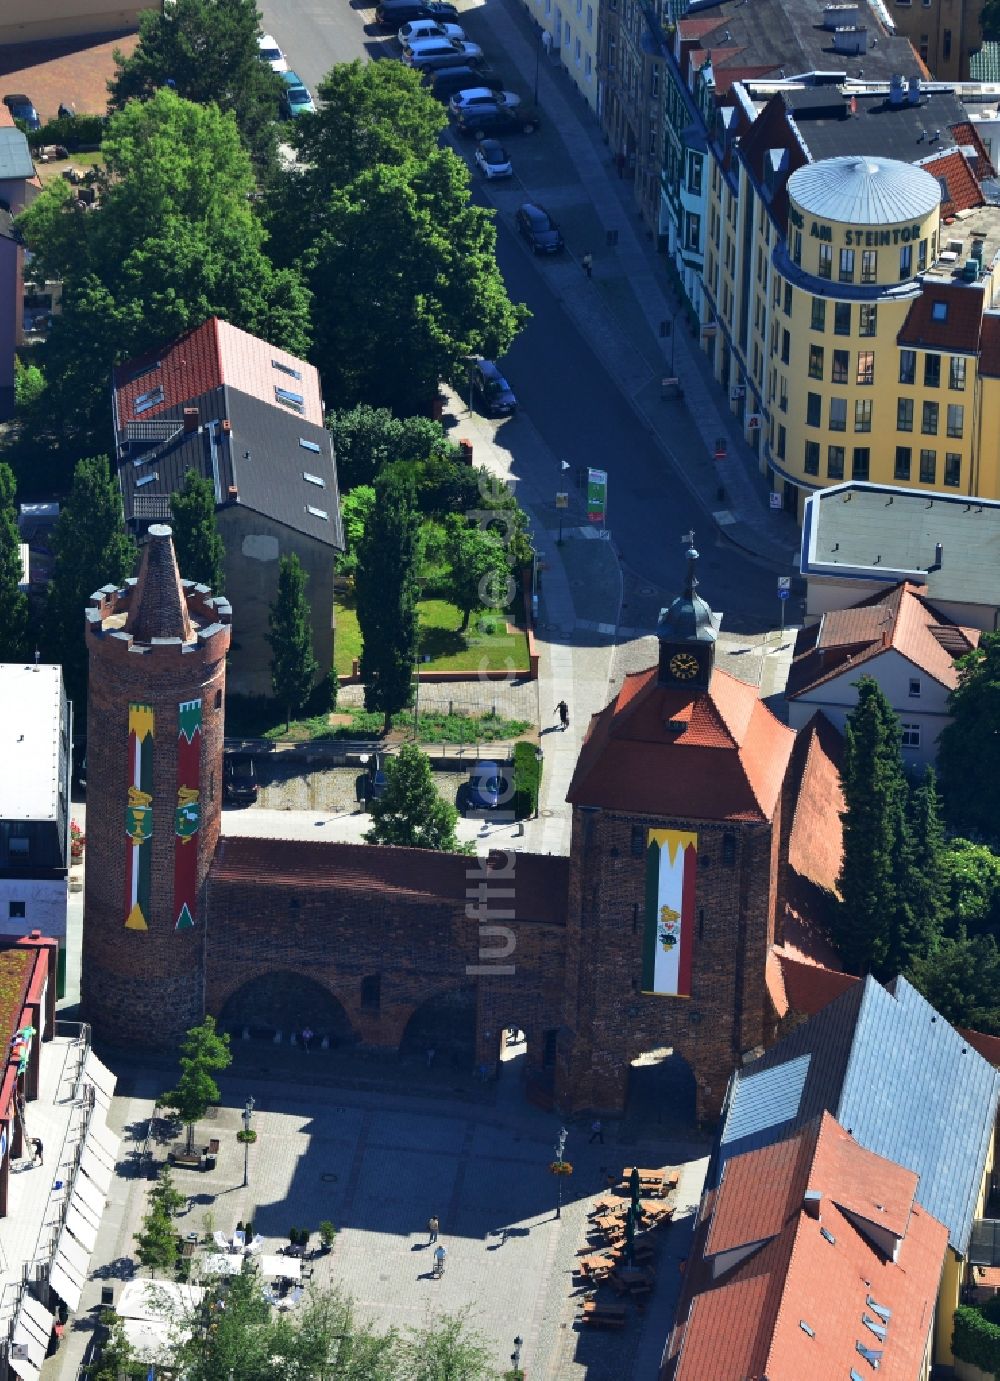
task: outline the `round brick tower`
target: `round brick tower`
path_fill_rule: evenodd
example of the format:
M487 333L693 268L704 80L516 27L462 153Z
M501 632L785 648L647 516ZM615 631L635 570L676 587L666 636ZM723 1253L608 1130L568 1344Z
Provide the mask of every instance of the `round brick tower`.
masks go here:
M179 577L170 527L154 524L143 547L138 578L97 592L86 612L89 659L87 851L82 970L82 1014L99 1037L111 1043L167 1047L204 1015L204 885L221 830L225 665L231 634L230 603Z

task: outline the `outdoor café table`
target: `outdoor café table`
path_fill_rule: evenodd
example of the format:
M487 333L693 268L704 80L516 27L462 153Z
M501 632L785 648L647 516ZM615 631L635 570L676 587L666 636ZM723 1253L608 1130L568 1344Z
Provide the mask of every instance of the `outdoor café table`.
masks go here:
M671 1218L674 1210L659 1200L640 1199L640 1208L643 1216L658 1221Z
M600 1196L595 1202L593 1214L613 1213L622 1214L626 1212L631 1201L628 1196L607 1193Z
M620 1233L623 1227L622 1220L619 1215L612 1214L608 1215L599 1215L594 1220L596 1227L601 1231L607 1233Z
M301 1264L299 1260L289 1258L285 1256L269 1255L261 1255L258 1259L260 1266L261 1274L266 1278L278 1278L297 1281L301 1279Z
M587 1276L594 1277L605 1275L615 1268L615 1260L612 1256L598 1254L581 1257L579 1264L581 1272Z
M238 1274L242 1268L242 1258L231 1254L213 1253L204 1257L203 1274L210 1276L226 1276Z
M652 1284L654 1277L652 1272L646 1269L635 1267L619 1267L615 1272L617 1279L630 1288L637 1286L645 1287Z

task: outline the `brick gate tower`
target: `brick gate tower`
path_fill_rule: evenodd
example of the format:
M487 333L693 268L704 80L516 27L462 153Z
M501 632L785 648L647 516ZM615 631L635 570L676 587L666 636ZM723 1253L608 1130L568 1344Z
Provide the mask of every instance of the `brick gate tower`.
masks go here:
M671 1049L685 1059L695 1075L699 1118L718 1115L732 1068L767 1039L769 1009L764 970L774 937L782 788L795 737L758 698L757 691L714 665L720 619L696 592L696 550L689 549L686 588L660 616L658 665L626 677L616 696L591 722L568 794L573 814L567 945L567 999L559 1045L557 1095L561 1106L620 1112L627 1098L631 1062L653 1051Z
M99 1037L115 1044L169 1046L204 1014L204 883L219 837L221 821L225 659L230 643L231 606L201 586L180 580L169 526L153 525L142 549L138 579L98 591L86 612L89 659L87 848L81 1009Z

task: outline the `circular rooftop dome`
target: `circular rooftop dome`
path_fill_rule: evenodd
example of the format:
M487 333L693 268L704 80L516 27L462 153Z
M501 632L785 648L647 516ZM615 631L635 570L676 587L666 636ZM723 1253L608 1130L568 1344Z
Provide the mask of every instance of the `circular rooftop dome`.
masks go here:
M828 159L799 168L788 181L788 194L805 211L823 220L866 226L891 225L923 219L939 206L941 194L938 180L925 170L899 161L882 158L850 156Z

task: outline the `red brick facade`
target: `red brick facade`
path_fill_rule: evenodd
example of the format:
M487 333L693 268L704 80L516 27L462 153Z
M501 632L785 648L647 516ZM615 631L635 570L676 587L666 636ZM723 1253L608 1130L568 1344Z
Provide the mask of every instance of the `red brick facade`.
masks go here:
M177 932L174 921L174 861L177 784L178 706L184 700L202 699L201 763L202 817L197 839L199 886L203 883L220 837L225 659L230 640L230 610L226 601L213 601L205 589L185 582L183 594L193 633L190 641L169 637L154 611L132 608L138 588L132 581L121 590L107 589L94 598L86 618L90 666L88 710L88 859L84 902L82 1007L98 1038L115 1043L167 1047L204 1014L204 923ZM128 703L150 704L154 710L152 870L151 911L146 932L125 929L126 807L129 776ZM143 581L144 597L171 603L169 582ZM148 642L126 631L125 623L158 630Z

